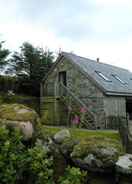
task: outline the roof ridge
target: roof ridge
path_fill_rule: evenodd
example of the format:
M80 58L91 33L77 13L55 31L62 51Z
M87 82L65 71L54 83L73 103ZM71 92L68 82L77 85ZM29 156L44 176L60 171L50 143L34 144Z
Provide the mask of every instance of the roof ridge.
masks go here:
M116 66L108 63L100 62L95 61L97 60L90 59L86 57L83 57L73 53L68 52L64 52L63 50L62 55L65 54L63 55L68 54L73 55L80 58L85 59L88 63L88 61L95 62L97 63L95 64L102 64L107 66L107 65L115 68L124 70L130 72L128 69L122 67Z

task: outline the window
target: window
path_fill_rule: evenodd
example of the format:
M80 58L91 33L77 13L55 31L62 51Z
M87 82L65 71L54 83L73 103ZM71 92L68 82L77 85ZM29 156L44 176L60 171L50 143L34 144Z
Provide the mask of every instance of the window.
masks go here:
M112 82L109 78L99 71L95 71L98 75L106 81L108 82Z
M121 80L119 76L112 74L112 76L116 79L122 84L126 84L127 83L122 80L122 78Z

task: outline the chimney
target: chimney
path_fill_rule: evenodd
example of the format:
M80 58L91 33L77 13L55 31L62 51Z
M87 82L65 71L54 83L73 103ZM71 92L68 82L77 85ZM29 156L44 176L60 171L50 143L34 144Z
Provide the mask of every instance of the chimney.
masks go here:
M98 57L97 60L98 64L100 61L100 59Z
M59 47L58 55L61 55L62 51L61 47L60 49Z

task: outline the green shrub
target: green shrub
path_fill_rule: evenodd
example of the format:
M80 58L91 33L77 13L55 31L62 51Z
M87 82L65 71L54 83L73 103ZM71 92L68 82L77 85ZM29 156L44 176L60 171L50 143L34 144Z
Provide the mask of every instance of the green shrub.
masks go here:
M49 154L46 149L43 145L33 145L32 148L30 143L26 147L22 141L22 137L18 129L8 129L5 127L0 127L0 183L3 184L11 184L22 183L43 184L52 184L53 182L52 175L53 177L53 169L52 171L53 166L53 162L52 158Z
M65 172L64 176L60 177L59 180L59 184L83 184L85 183L86 173L85 171L81 171L79 168L71 167L67 167Z
M26 153L26 150L24 145L21 141L22 138L19 131L17 129L13 130L8 130L4 127L1 127L0 130L0 183L5 184L9 183L11 184L15 184L17 180L19 180L21 177L23 172L25 161L24 156L25 158Z
M36 146L28 150L29 158L29 169L30 175L34 178L33 181L34 179L34 184L52 184L53 182L53 160L51 156L49 155L48 154L47 150L41 145L36 145Z

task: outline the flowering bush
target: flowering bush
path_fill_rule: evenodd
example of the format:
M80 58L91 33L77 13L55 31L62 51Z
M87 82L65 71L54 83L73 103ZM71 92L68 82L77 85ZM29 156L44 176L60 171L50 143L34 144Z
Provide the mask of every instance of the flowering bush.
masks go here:
M81 107L81 108L77 110L75 110L71 109L73 110L69 109L71 110L71 114L72 118L71 117L71 122L74 127L81 127L81 125L83 122L85 114L87 111L88 110L84 107Z
M80 121L80 117L79 116L75 114L73 119L72 122L74 125L79 125Z
M86 113L87 111L88 110L84 107L81 107L80 109L80 113Z

